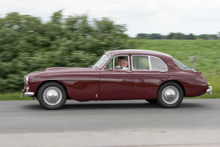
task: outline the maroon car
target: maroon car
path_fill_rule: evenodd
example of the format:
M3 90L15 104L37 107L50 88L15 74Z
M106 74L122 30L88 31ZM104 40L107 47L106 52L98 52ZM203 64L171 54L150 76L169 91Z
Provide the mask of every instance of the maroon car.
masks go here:
M131 49L127 50L121 50L107 51L94 66L87 68L59 67L48 68L43 71L32 72L24 76L24 88L22 92L24 96L36 97L42 106L47 109L58 109L64 106L67 99L73 99L78 101L105 100L133 100L144 99L151 103L157 103L163 107L176 107L180 105L184 97L193 97L201 95L207 92L207 93L212 94L212 88L204 77L201 72L197 72L193 69L187 66L171 56L160 52L146 50Z

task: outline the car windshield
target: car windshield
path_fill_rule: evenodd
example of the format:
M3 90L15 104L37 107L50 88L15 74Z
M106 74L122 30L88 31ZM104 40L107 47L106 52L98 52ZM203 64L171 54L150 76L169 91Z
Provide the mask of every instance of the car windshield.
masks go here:
M103 65L107 62L110 57L109 55L105 54L104 54L94 66L94 68L98 68L101 69Z
M173 59L174 61L178 66L179 67L184 70L191 70L193 69L189 67L183 63L174 58Z

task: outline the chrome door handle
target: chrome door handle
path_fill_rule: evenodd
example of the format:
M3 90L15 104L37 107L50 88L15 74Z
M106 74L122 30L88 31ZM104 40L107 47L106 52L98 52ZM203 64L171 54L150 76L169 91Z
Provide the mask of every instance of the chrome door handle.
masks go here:
M126 73L133 73L131 71L127 71Z

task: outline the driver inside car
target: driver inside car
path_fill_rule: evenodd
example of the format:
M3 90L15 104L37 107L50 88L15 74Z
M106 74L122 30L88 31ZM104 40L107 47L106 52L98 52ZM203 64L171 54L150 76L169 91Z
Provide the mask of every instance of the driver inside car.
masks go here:
M128 70L128 60L126 58L122 58L124 59L121 59L120 64L121 70Z

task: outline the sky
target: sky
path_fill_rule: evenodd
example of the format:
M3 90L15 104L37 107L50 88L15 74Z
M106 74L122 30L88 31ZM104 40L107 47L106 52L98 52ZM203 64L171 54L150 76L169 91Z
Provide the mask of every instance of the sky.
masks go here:
M220 31L220 0L0 0L0 17L4 17L7 13L14 12L18 12L23 15L27 15L26 14L34 16L39 17L44 21L49 21L50 17L53 13L62 9L64 16L73 15L78 15L87 14L91 19L95 18L99 19L103 17L108 17L113 20L117 24L125 24L127 29L127 34L131 37L135 37L139 33L159 33L163 35L166 35L172 32L180 32L186 34L192 33L196 35L205 34L218 34Z

